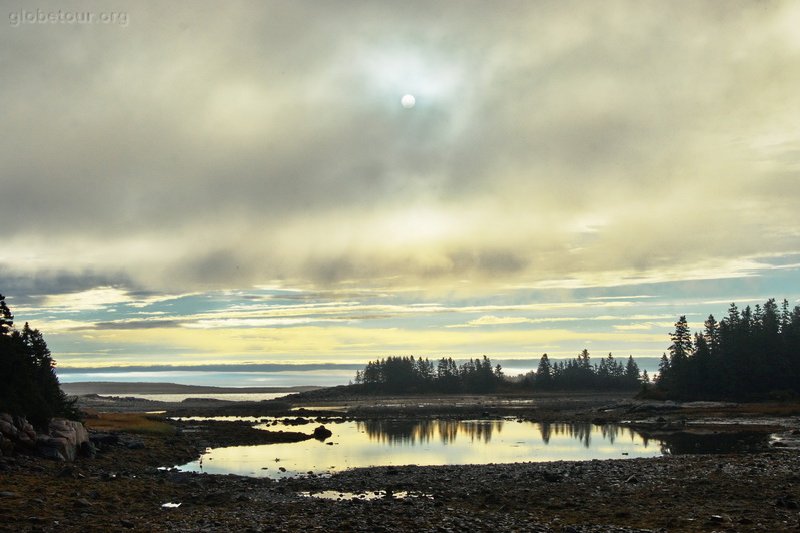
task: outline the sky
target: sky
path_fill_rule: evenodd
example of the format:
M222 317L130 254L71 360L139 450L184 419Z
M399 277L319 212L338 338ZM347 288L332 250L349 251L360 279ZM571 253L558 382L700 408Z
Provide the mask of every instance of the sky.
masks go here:
M800 304L800 5L796 2L503 1L499 2L327 2L302 0L251 2L3 2L0 12L0 212L0 288L17 319L42 330L60 367L255 363L358 363L388 355L513 358L572 357L585 347L595 356L660 356L680 314L696 329L710 312L721 318L730 303L754 305L772 297ZM414 107L401 105L403 95L414 95Z

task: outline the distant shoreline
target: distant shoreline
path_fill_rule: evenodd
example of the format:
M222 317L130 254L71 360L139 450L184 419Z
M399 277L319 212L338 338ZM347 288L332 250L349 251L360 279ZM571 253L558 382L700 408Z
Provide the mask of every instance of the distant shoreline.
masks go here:
M316 386L264 387L223 387L151 382L115 382L100 381L96 382L83 382L61 383L62 390L69 395L85 395L89 394L112 395L160 394L214 394L289 393L304 392L323 388Z

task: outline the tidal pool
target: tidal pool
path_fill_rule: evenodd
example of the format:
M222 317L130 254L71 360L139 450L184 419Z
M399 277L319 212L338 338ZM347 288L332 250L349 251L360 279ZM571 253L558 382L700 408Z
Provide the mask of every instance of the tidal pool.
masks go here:
M334 434L324 441L312 440L296 443L284 443L253 446L239 446L209 449L198 460L176 467L182 471L278 478L293 476L324 475L351 468L373 466L477 464L646 457L663 455L661 442L643 437L631 429L615 425L540 423L511 420L383 420L345 421L325 424ZM269 421L256 427L275 429ZM313 425L294 427L298 431L305 427L310 431Z

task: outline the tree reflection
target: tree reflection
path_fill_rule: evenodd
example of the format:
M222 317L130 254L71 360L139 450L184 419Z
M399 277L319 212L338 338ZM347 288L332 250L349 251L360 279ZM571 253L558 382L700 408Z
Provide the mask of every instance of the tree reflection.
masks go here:
M489 443L494 435L502 431L504 420L473 420L463 421L443 419L433 420L408 420L398 419L390 420L375 419L357 422L359 431L365 433L370 441L392 444L423 444L436 439L444 445L455 442L459 438L474 442ZM612 445L621 437L628 435L633 442L637 438L644 438L644 445L647 446L647 438L640 435L632 429L614 424L568 423L539 422L531 425L534 432L538 432L544 445L548 445L553 437L568 437L579 442L585 448L590 448L593 436Z
M486 443L490 442L494 432L501 432L503 420L486 420L464 421L440 419L436 420L388 420L374 419L357 422L358 430L364 432L371 441L393 444L424 444L438 437L442 444L447 444L453 442L461 435L473 442L478 441Z

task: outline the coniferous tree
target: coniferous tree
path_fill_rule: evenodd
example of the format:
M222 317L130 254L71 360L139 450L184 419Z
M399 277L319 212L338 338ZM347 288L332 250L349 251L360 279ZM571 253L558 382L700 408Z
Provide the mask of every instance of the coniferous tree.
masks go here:
M630 386L638 385L640 381L640 371L638 365L630 354L625 367L625 372L624 377L627 385Z
M7 305L5 301L5 297L0 293L0 335L9 335L13 327L13 315Z
M535 376L535 382L537 387L546 390L552 388L553 382L553 369L548 356L545 352L540 359Z
M13 316L6 304L4 296L0 295L0 386L0 411L27 417L30 422L39 427L44 426L52 416L65 416L74 417L78 414L74 407L74 400L68 399L61 389L54 369L55 363L41 333L26 323L21 332L13 328Z
M710 314L704 324L704 337L709 350L712 355L719 350L720 342L720 338L719 325L712 314Z
M791 311L785 299L780 311L774 298L761 305L747 306L741 313L735 304L731 304L726 317L717 324L711 315L706 321L703 335L696 334L692 343L686 342L688 331L682 316L676 326L676 331L671 335L670 358L663 357L657 387L671 397L682 399L700 398L745 400L800 395L800 305Z

